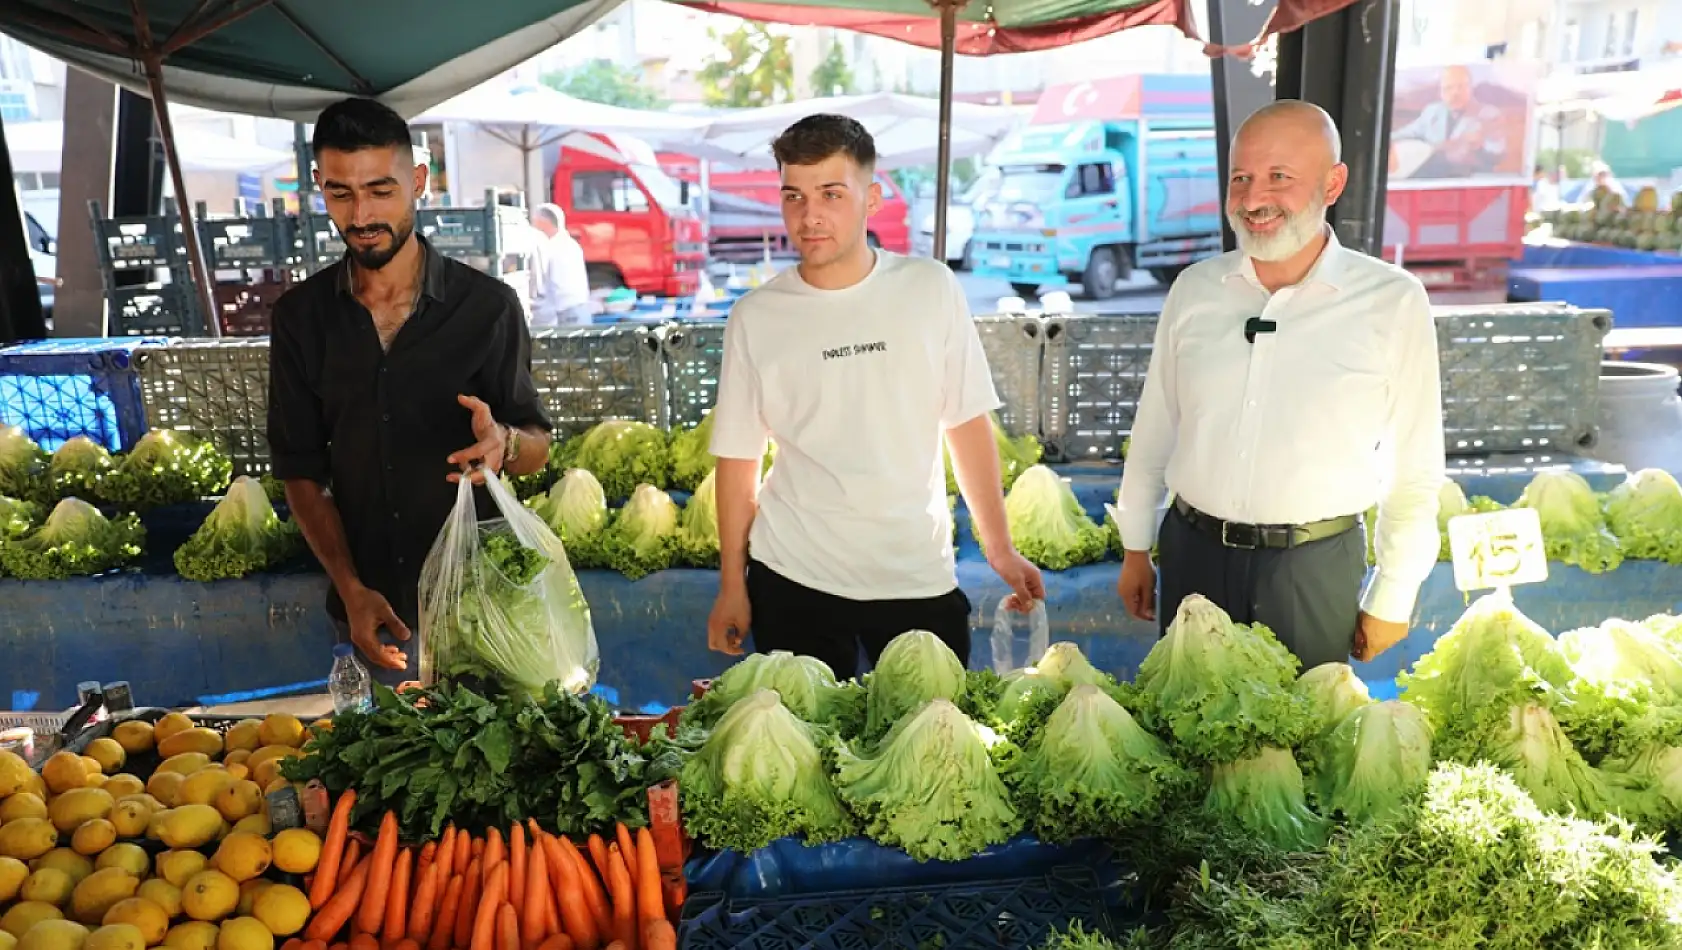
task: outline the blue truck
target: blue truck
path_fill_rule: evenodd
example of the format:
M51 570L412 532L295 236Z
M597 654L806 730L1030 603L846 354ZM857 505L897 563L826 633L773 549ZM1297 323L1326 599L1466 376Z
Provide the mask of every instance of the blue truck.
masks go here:
M1210 81L1203 76L1135 75L1052 88L1040 99L1031 123L1008 139L990 159L1000 175L997 190L975 211L976 229L971 242L971 264L976 275L1008 281L1019 295L1031 299L1042 285L1064 281L1080 286L1089 299L1113 297L1117 282L1142 269L1165 285L1189 264L1221 252L1221 209Z

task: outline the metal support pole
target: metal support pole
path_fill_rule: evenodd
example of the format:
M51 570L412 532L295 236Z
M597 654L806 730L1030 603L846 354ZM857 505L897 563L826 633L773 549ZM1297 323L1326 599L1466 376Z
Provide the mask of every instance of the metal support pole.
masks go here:
M941 36L940 88L936 182L936 201L933 248L934 260L946 261L947 219L951 172L951 131L954 91L953 84L956 38L956 17L963 0L940 0L937 5L940 16Z
M0 121L0 343L45 338L46 330L37 281L30 255L27 229L19 203L4 131L4 123Z
M1270 73L1257 75L1251 62L1221 55L1213 60L1212 69L1216 132L1216 151L1223 210L1226 206L1227 183L1230 177L1230 145L1235 132L1249 116L1275 99L1274 76ZM1276 7L1276 0L1255 3L1251 0L1209 0L1210 41L1217 44L1235 46L1252 41L1260 32ZM1223 211L1221 218L1224 251L1236 250L1236 239Z
M313 213L313 195L315 188L313 177L313 157L311 144L304 123L294 123L293 134L294 155L296 164L296 173L298 212L300 217Z
M154 51L144 55L144 65L159 131L181 221L182 231L195 298L204 317L206 334L211 338L220 338L221 330L212 290L213 277L208 271L197 232L197 224L185 185L178 149L170 116L163 82L161 57ZM137 30L149 32L143 18L137 17ZM143 47L150 48L149 38L143 38Z
M1349 178L1344 194L1328 216L1342 244L1375 256L1382 251L1399 0L1359 0L1359 2L1279 37L1278 97L1297 98L1319 105L1332 115L1342 133Z

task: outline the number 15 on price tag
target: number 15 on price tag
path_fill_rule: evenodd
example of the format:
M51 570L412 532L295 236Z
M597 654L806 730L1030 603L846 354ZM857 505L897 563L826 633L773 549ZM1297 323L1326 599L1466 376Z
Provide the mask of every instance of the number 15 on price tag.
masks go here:
M1539 517L1534 509L1516 508L1489 513L1462 515L1452 519L1447 523L1457 588L1464 592L1488 589L1504 590L1520 584L1544 582L1549 577Z

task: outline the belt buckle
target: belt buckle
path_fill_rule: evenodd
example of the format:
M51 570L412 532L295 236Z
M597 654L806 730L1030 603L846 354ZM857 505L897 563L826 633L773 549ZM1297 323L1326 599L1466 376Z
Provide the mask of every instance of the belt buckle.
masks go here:
M1223 521L1221 529L1221 541L1224 546L1232 549L1254 551L1260 547L1260 531L1253 525L1235 525L1230 522ZM1248 534L1248 543L1233 540L1233 531L1235 527L1241 530L1237 533L1242 537L1247 530Z

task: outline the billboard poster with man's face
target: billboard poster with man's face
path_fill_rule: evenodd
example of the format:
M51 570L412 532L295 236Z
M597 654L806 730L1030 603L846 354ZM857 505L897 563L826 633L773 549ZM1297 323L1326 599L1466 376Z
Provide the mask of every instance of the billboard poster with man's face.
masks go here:
M1397 70L1391 139L1389 182L1404 187L1411 183L1473 180L1480 184L1529 183L1535 125L1533 107L1539 72L1533 63L1478 63Z

